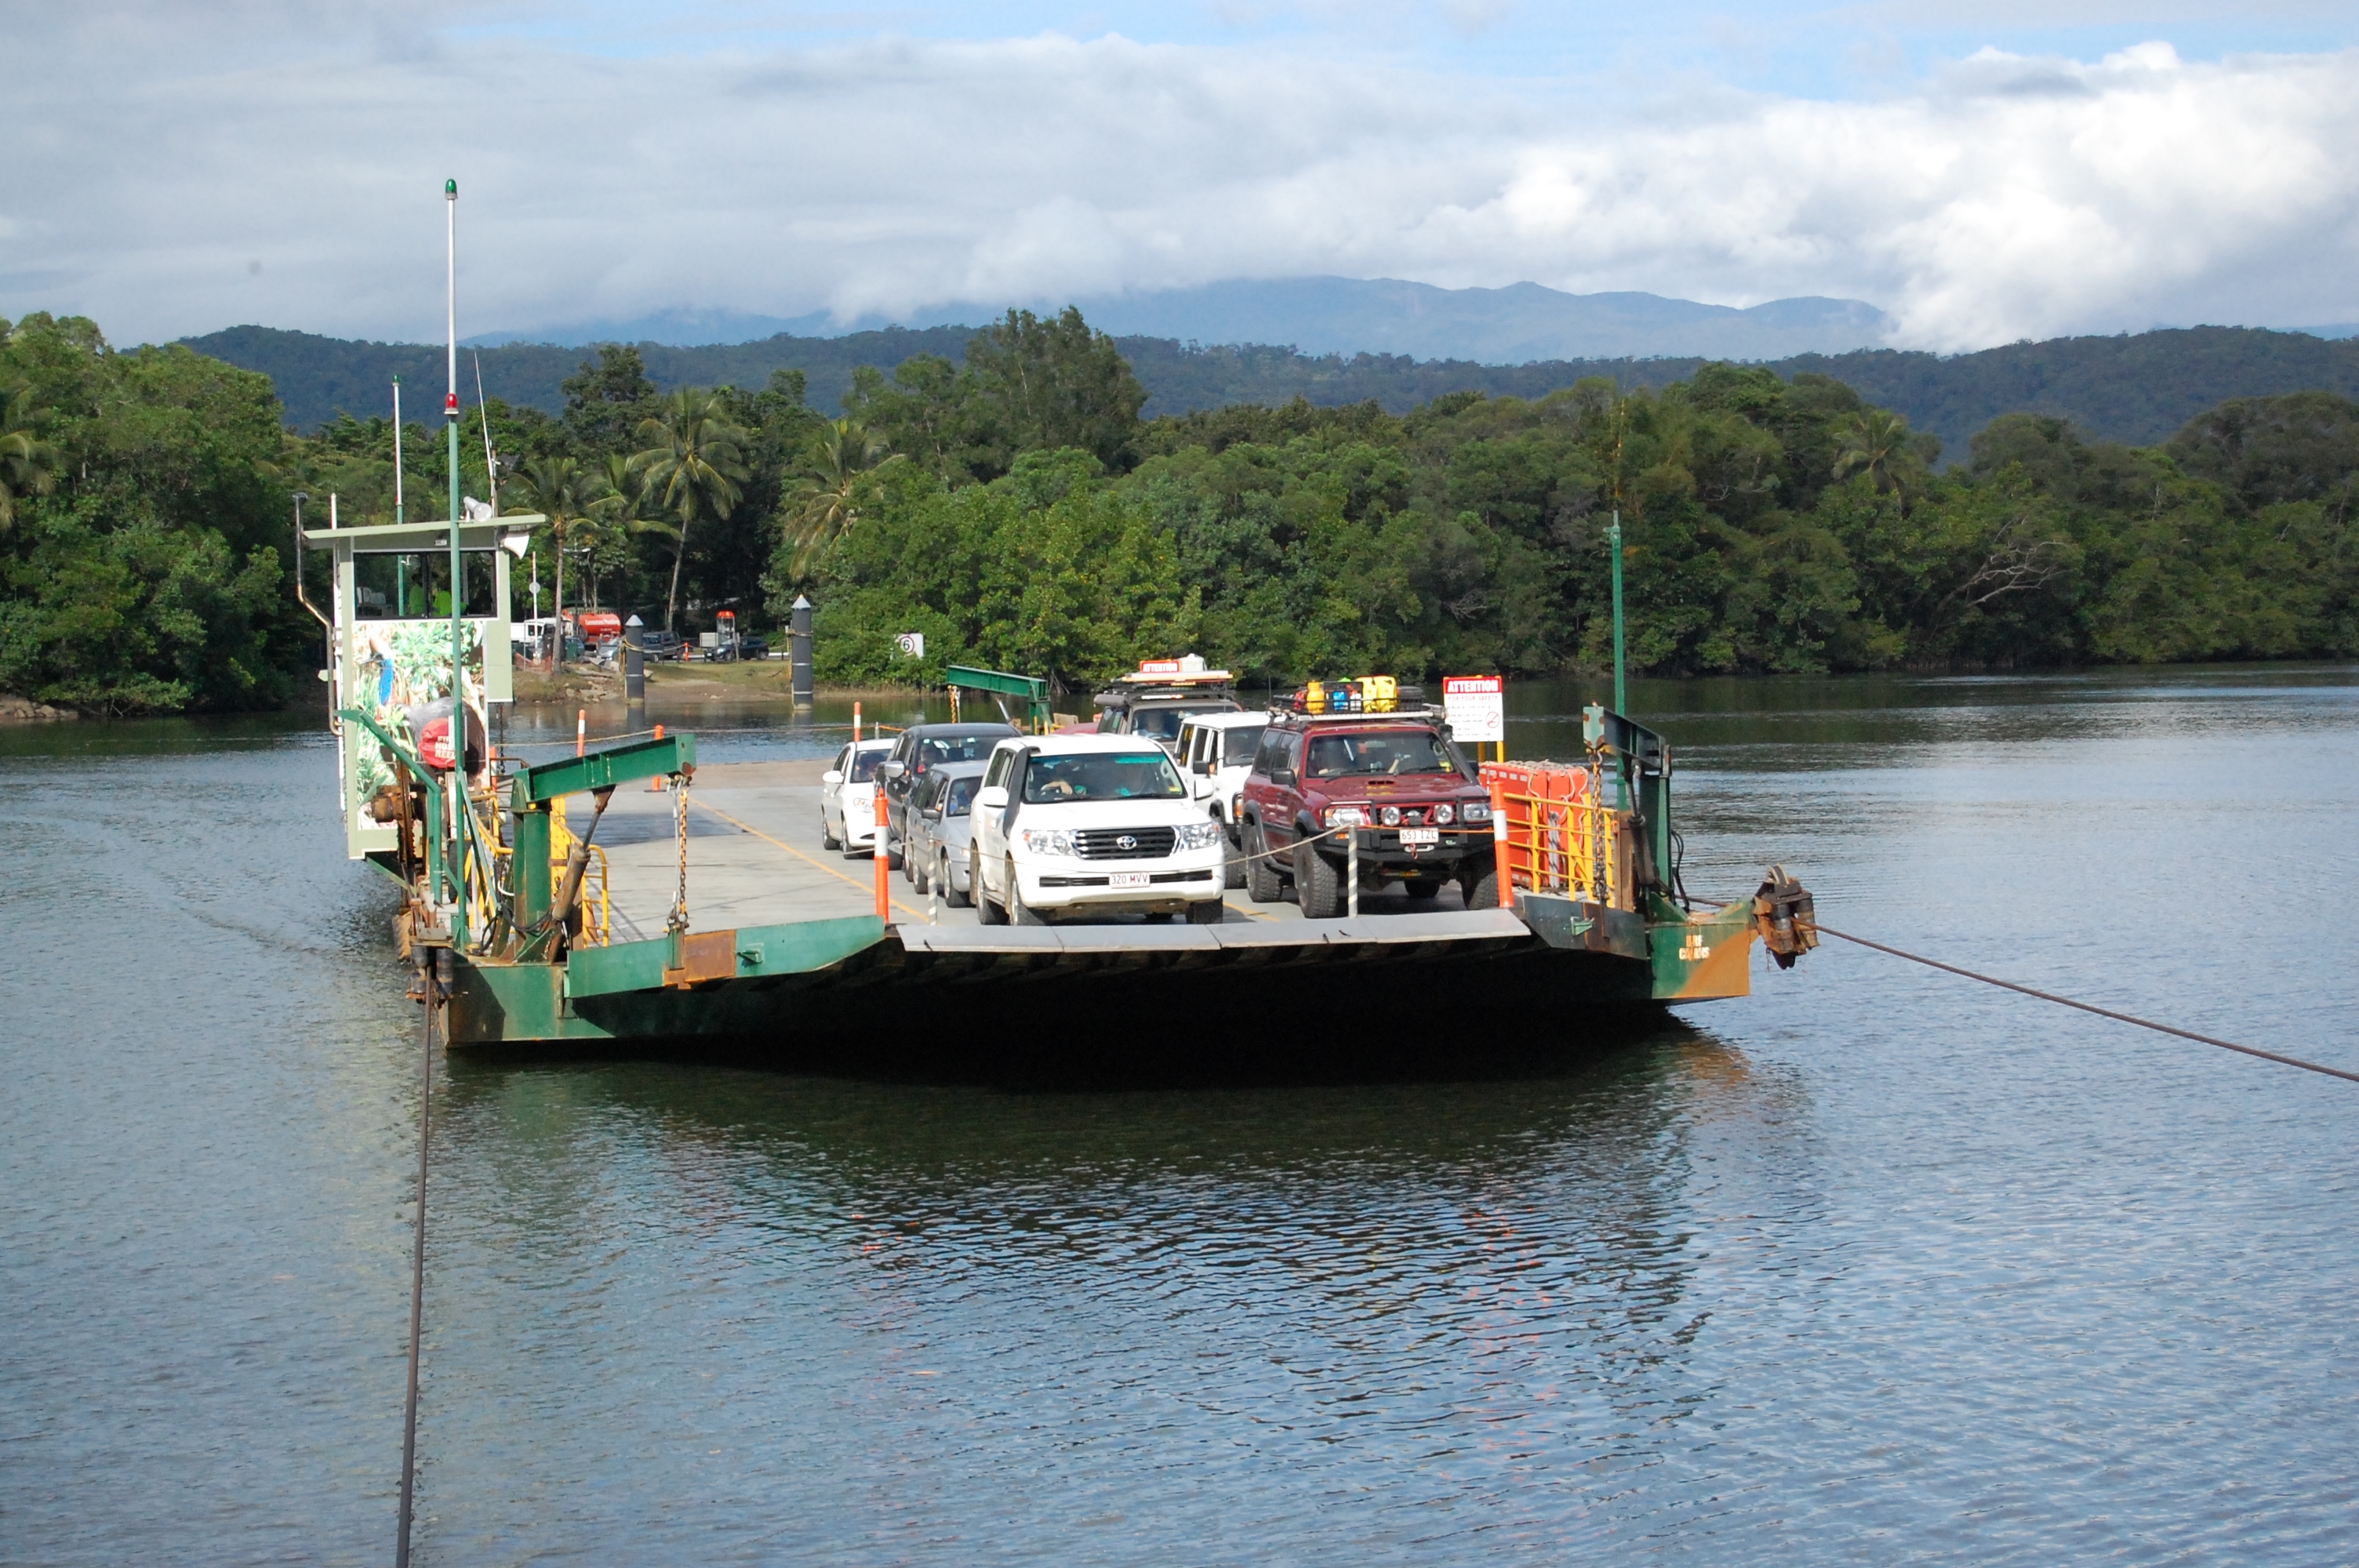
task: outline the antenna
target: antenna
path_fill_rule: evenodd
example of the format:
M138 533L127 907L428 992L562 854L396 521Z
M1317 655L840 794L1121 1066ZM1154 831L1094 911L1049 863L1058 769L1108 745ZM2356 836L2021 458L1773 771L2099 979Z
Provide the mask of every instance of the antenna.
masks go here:
M480 370L480 353L471 351L477 384L479 415L481 418L487 473L488 499L494 515L498 516L496 467L488 429L488 415Z

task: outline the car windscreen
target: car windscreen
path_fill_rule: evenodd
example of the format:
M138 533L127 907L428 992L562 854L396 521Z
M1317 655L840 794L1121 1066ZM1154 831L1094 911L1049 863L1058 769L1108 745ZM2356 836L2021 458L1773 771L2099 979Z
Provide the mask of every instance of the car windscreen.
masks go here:
M1265 727L1241 727L1223 731L1221 757L1223 766L1250 765L1265 731Z
M1188 790L1169 757L1158 749L1133 752L1092 752L1032 757L1026 773L1023 800L1034 804L1069 804L1084 801L1188 798Z
M1457 767L1437 734L1427 730L1402 730L1359 734L1315 735L1310 739L1307 772L1311 778L1455 773Z
M1132 732L1153 737L1161 742L1175 739L1185 719L1192 714L1213 712L1235 711L1236 704L1226 701L1210 701L1199 704L1158 708L1136 711L1130 726Z
M861 783L873 782L878 766L888 753L889 748L860 751L854 754L847 782Z
M970 812L973 797L980 785L980 775L957 778L950 782L942 813L946 816L967 816Z
M999 729L990 732L966 735L930 735L920 738L917 744L918 772L946 762L978 762L986 760L999 741L1006 738L1006 730Z

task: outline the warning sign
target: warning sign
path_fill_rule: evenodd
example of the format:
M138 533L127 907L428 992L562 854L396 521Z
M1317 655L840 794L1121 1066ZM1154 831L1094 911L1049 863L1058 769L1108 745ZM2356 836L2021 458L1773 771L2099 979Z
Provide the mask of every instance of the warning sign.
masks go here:
M1461 741L1504 742L1504 677L1496 676L1444 676L1443 692L1445 715L1454 739Z

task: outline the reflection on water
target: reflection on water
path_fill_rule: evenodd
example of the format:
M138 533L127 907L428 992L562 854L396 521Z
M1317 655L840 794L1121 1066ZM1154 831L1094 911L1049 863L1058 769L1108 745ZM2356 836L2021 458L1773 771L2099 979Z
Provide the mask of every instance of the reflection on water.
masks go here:
M1658 1561L2344 1561L2354 1555L2350 1089L2127 1031L1832 946L1734 1002L1599 1052L1572 998L1560 1034L1495 1044L1479 1078L1444 1070L1114 1091L983 1072L975 1084L857 1082L657 1062L451 1068L440 1089L423 1441L421 1562L1270 1563ZM0 1509L9 1561L377 1560L388 1543L398 1449L414 1039L374 873L346 865L328 812L333 753L300 726L178 723L0 732L0 815L7 846L9 1138L0 1141ZM2359 987L2331 902L2359 866L2359 679L2343 669L1639 686L1633 705L1675 741L1690 886L1741 892L1771 859L1800 869L1830 921L2146 1012L2349 1065ZM1039 1020L1119 1048L1144 1029L1283 1044L1356 1021L1222 1015ZM1516 752L1575 751L1580 687L1515 693ZM705 755L810 755L828 740L746 713ZM1364 1015L1451 1040L1451 998L1376 993ZM517 720L560 744L570 713Z

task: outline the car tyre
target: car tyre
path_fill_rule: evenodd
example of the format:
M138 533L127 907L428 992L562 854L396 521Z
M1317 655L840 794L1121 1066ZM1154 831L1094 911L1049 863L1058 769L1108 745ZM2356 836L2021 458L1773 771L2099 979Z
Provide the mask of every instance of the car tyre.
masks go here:
M1214 899L1192 903L1188 906L1186 918L1189 925L1220 925L1226 919L1224 900Z
M1234 844L1230 844L1225 848L1223 887L1228 890L1244 889L1246 885L1247 871L1242 850Z
M1305 919L1330 919L1341 916L1345 909L1340 872L1309 841L1298 841L1293 853L1295 883L1298 901Z
M1499 892L1495 865L1488 861L1469 870L1462 882L1464 892L1465 907L1470 910L1496 908L1499 904Z
M831 830L826 816L822 814L821 824L821 840L822 848L829 850L836 850L841 849L841 841L837 834Z
M1266 855L1266 841L1257 823L1249 823L1245 829L1245 884L1250 900L1257 904L1278 902L1282 895L1281 877L1276 862Z
M1016 925L1037 926L1048 925L1046 918L1023 902L1015 867L1011 859L1005 868L1007 912L1010 922Z
M908 860L905 872L917 894L925 896L929 891L929 879L928 871L922 868L917 859L912 858Z
M962 893L956 887L951 873L951 866L947 849L941 850L936 866L935 874L945 901L951 908L966 908L972 902L971 893Z
M1006 907L992 899L981 876L979 856L971 854L970 862L971 888L980 924L986 925L1002 925L1009 923Z

